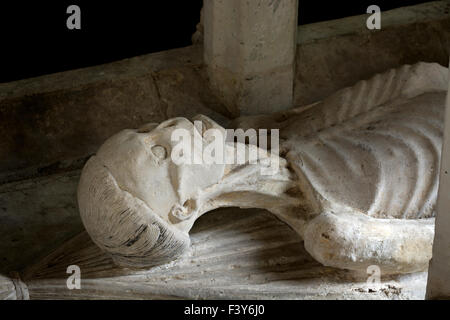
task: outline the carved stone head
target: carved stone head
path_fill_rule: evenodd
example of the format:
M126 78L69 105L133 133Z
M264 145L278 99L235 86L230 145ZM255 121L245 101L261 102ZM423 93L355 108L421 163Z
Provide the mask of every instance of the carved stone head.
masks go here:
M117 264L130 267L141 267L159 264L175 259L188 248L190 243L188 233L196 219L205 212L221 206L265 207L264 199L256 194L252 199L252 193L258 193L260 188L263 193L282 192L292 183L288 181L282 188L277 188L275 184L267 188L267 182L256 183L257 179L244 180L258 175L258 164L245 166L220 163L203 164L185 163L174 164L173 153L180 143L191 144L196 137L202 148L191 147L192 157L199 156L203 149L211 143L211 139L206 134L209 129L216 129L225 134L223 128L205 116L199 116L194 120L201 121L201 128L196 127L192 122L184 118L174 118L159 124L148 124L136 130L124 130L108 139L87 163L82 173L78 189L78 199L82 221L93 240L100 248L109 253ZM174 130L185 129L193 139L173 141ZM233 144L224 144L225 152L233 151ZM236 188L243 191L241 195L234 194ZM275 179L287 172L278 174Z
M184 118L174 118L159 124L148 124L136 130L123 130L106 141L96 154L88 162L83 171L78 190L78 196L82 220L93 240L99 247L111 254L117 264L139 267L162 263L173 259L184 251L189 245L189 237L187 233L195 218L197 208L195 199L198 192L207 186L215 183L223 177L224 165L214 165L207 168L197 165L175 165L171 160L171 153L175 143L171 138L173 131L182 128L194 133L196 129L192 122ZM207 126L219 126L203 116L203 120Z

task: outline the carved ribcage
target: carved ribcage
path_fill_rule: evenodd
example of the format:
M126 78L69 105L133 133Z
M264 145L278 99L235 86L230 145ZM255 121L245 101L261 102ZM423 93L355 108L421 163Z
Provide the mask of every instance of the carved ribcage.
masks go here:
M379 218L404 218L411 219L432 217L437 193L440 154L441 150L445 101L446 69L434 64L420 64L413 67L408 66L382 74L340 92L296 117L296 128L292 122L285 128L291 136L295 131L295 136L287 141L290 150L288 158L300 175L304 186L308 185L313 191L314 197L322 206L331 209L343 206Z

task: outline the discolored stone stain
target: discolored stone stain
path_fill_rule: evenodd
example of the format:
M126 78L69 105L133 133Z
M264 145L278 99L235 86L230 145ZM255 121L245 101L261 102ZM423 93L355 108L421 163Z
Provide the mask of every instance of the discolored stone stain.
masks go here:
M421 60L441 62L447 64L449 52L440 47L442 40L448 39L441 30L450 30L450 25L448 21L429 22L429 27L419 24L391 29L386 28L376 36L358 41L359 35L339 37L332 39L319 40L312 44L299 46L297 55L298 61L296 91L297 105L304 104L308 101L313 101L338 89L351 84L376 72L383 71L388 68ZM62 166L63 162L53 158L71 150L72 146L63 147L58 154L52 150L52 142L62 142L58 140L45 144L40 137L36 137L42 129L46 138L57 139L57 134L64 133L66 129L75 131L72 138L76 141L84 143L77 134L77 130L81 130L85 124L82 120L76 123L82 128L66 128L70 122L70 116L59 125L62 131L46 131L41 128L51 128L53 118L51 108L53 102L52 97L64 97L65 101L70 100L70 96L64 96L63 91L56 95L53 91L45 102L43 92L36 95L29 94L23 95L24 99L30 98L26 108L30 114L26 132L21 131L22 121L22 115L18 113L16 118L7 116L16 114L11 111L9 103L17 100L13 99L0 100L0 128L10 128L1 133L9 133L2 140L8 140L13 135L13 147L3 149L4 142L0 142L0 154L7 154L14 169L26 167L31 164L41 164L42 158L35 158L35 152L44 154L48 152L52 154L50 164L46 163L41 170L41 174L50 174ZM20 256L15 262L24 265L24 261L34 261L30 256L30 252L37 248L17 252L28 256L28 260ZM340 51L341 56L333 56L333 50L322 50L327 46L332 48L337 45L345 47L346 51ZM62 239L55 237L49 241L44 239L40 249L47 244L48 248ZM64 226L67 233L73 232L74 222L79 216L75 213L72 222ZM169 93L178 93L186 89L175 88L184 84L175 82L170 85L174 87ZM9 207L0 208L5 212L10 211L12 216L25 210L15 211ZM98 128L94 126L85 130L95 135ZM91 144L87 143L79 148L84 153ZM27 205L31 208L36 199L32 198ZM111 100L120 101L120 95L115 95ZM43 100L33 106L33 99ZM0 159L0 171L4 169L2 159ZM361 64L361 60L373 62L369 64ZM111 86L106 90L105 95L112 91ZM37 150L31 150L37 140ZM104 126L108 126L107 121L98 123ZM8 247L3 252L10 252L12 248ZM372 56L369 52L377 52L377 56ZM33 216L34 211L30 209L29 216ZM441 41L436 41L436 35L440 36ZM80 109L78 112L83 115L84 109ZM64 119L64 113L57 116ZM413 42L409 41L412 37L416 38ZM277 232L284 235L287 231ZM425 36L429 42L423 42ZM74 204L66 208L75 208ZM62 195L55 193L55 198ZM422 49L416 51L420 44ZM378 50L381 46L385 50ZM164 78L157 81L164 82ZM158 101L162 96L158 94ZM59 107L55 111L62 111ZM96 109L95 104L90 105ZM30 116L35 112L35 117ZM45 201L50 201L50 197ZM296 244L296 248L301 247ZM4 256L3 261L7 260Z
M156 92L153 80L149 75L131 80L125 80L118 83L106 82L69 90L22 97L1 102L5 107L0 109L2 113L0 119L1 127L0 131L5 137L0 143L0 151L10 154L8 158L0 159L0 167L1 171L18 169L39 164L53 163L49 166L58 166L58 161L63 159L84 157L93 152L98 145L107 137L122 129L130 127L136 127L149 120L158 122L166 119L160 102L156 97Z
M169 117L178 116L193 116L199 113L207 114L222 121L228 121L226 116L219 115L226 109L207 89L205 72L198 66L184 66L176 68L145 73L139 76L94 82L54 91L7 97L0 101L0 133L5 138L0 141L0 153L9 155L0 159L0 175L4 172L21 170L32 167L40 168L38 174L48 174L61 167L64 161L83 159L91 155L106 138L123 129L140 127L143 123L154 122L161 122Z
M273 4L273 13L275 13L278 9L279 6L281 2L281 0L271 0L271 3L270 1L269 6L272 6Z
M5 262L0 264L0 272L4 274L12 270L18 270L34 259L46 254L57 247L61 241L66 240L82 230L82 226L76 206L76 188L78 181L78 175L71 172L60 173L47 177L42 177L35 179L24 180L3 185L0 185L0 213L1 217L0 232L3 240L0 244L0 255Z

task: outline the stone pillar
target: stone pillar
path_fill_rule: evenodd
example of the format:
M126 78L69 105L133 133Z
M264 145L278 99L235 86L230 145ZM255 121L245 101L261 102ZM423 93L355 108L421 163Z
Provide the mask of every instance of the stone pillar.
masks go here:
M204 55L211 86L234 116L270 113L292 107L293 98L294 69L298 8L298 0L204 0Z
M433 246L433 253L429 268L427 290L427 299L450 299L450 77L449 80L449 90L447 96L447 103L445 115L445 124L441 164L438 196L436 210L437 214L435 226L435 236Z

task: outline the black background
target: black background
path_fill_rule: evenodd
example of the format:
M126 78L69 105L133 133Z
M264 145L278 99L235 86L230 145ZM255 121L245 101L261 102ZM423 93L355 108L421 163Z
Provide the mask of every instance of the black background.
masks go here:
M41 301L2 301L2 312L6 312L10 309L10 313L18 316L33 317L37 314L44 315L46 319L65 319L65 314L70 314L72 319L79 319L94 318L99 319L122 318L129 319L135 317L163 319L212 319L211 316L192 315L187 317L184 313L185 308L193 305L197 307L212 306L227 309L229 305L264 305L264 314L259 316L218 314L214 319L274 319L278 320L290 317L294 319L325 318L351 319L364 318L364 320L381 319L388 317L395 319L411 319L423 315L429 310L429 316L448 313L449 301L368 301L344 300L340 301L324 300L317 301L281 300L260 301L243 300L235 301L231 300L209 301L187 300L178 300L166 301L162 300L142 301L113 301L109 300L101 301Z
M100 64L135 56L190 45L191 37L200 18L201 0L152 0L102 1L96 0L22 1L18 0L9 3L3 0L0 3L0 82L4 82L72 69ZM366 13L367 7L372 4L380 5L381 11L430 1L398 0L319 1L315 0L300 0L299 24L304 24ZM69 15L65 12L70 4L80 5L81 11L81 30L67 30L66 21Z

